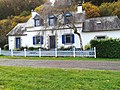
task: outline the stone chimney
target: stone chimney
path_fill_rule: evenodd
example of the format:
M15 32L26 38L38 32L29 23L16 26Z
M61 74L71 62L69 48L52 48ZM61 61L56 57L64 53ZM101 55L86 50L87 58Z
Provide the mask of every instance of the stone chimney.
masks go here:
M77 9L77 13L83 13L82 7L82 3L83 2L79 1Z
M37 12L32 9L31 12L33 18L36 16Z
M56 0L51 0L49 1L53 4L51 4L53 7Z

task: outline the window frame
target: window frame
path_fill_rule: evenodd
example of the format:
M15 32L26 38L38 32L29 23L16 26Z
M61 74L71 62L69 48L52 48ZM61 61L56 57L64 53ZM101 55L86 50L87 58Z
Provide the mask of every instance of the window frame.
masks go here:
M41 41L40 36L36 36L36 44L40 44Z
M95 39L99 40L102 39L106 39L108 37L105 35L98 35L100 36L95 36Z
M67 34L66 36L65 34L65 43L68 44L72 43L72 35L71 34Z
M75 43L74 36L74 34L65 34L63 35L62 36L62 44L71 44ZM67 38L71 39L67 41Z
M35 27L37 27L41 26L41 24L40 19L35 19Z
M36 27L43 26L44 25L44 21L40 16L36 15L33 19L34 19L34 26Z
M49 26L56 26L57 24L57 17L53 15L52 15L48 17L49 21ZM51 24L51 22L52 22L52 23Z
M33 36L33 45L38 45L43 44L43 36Z
M69 19L72 19L72 14L68 12L69 13L65 13L64 16L64 24L69 24L70 22L68 21L72 21Z

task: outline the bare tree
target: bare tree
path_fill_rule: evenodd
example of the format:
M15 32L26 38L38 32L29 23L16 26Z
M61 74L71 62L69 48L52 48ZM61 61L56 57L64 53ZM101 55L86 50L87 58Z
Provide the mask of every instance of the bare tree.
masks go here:
M68 27L70 29L74 30L74 34L77 34L79 36L80 44L80 48L83 49L82 40L80 31L78 31L78 27L76 25L77 22L77 25L81 23L82 23L82 22L84 15L83 13L79 13L73 12L76 9L72 2L67 2L70 0L55 0L53 3L49 2L45 3L42 8L42 10L40 10L40 15L45 21L45 27L46 25L45 30L48 26L46 22L47 22L47 19L49 15L53 15L57 17L57 25L52 28L55 29L61 29L61 27L63 28ZM66 13L67 12L73 13L72 14L72 16L68 18L66 18L67 23L64 23L63 20L64 16ZM53 4L54 2L54 6Z

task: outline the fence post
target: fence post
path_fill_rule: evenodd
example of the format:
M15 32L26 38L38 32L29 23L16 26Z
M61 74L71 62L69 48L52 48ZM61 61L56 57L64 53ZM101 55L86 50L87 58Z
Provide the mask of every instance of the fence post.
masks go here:
M2 55L2 51L0 47L0 55Z
M24 55L26 58L26 47L24 50Z
M73 57L77 56L75 54L75 47L73 47Z
M94 58L96 58L96 47L94 47Z
M57 48L55 48L55 57L57 57Z
M11 56L13 56L13 49L9 50L11 51Z
M39 57L41 57L41 48L39 48Z

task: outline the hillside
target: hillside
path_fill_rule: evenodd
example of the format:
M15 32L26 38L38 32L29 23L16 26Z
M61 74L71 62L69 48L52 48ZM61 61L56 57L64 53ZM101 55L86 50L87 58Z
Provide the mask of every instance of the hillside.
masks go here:
M25 11L29 14L31 9L33 9L38 6L44 3L46 1L44 0L0 0L0 19L3 19L8 17L9 16L14 15L12 16L19 15L23 12L24 13L23 11Z

